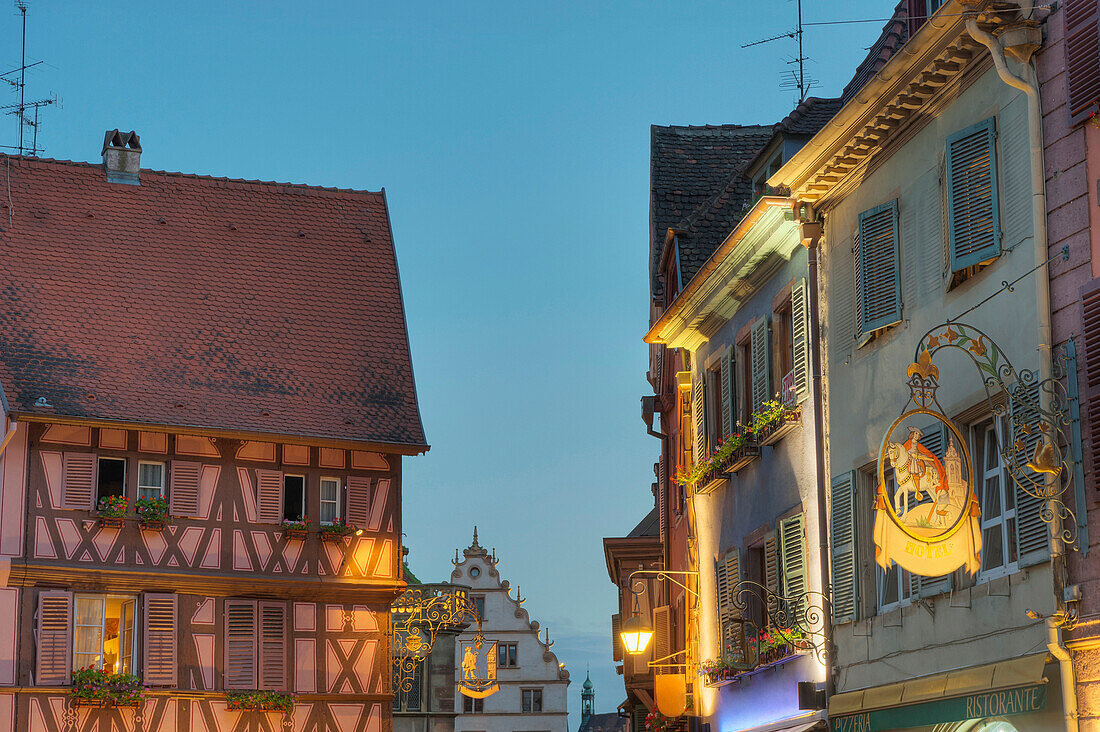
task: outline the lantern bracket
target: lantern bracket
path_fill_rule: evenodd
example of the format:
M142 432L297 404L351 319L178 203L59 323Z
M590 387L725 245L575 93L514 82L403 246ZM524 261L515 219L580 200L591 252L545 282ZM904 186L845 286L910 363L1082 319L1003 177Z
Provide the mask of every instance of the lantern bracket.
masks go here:
M666 579L698 599L699 593L671 575L686 577L699 577L699 571L646 570L636 570L629 575L628 586L630 592L636 596L641 596L646 591L645 579L650 577L659 581Z

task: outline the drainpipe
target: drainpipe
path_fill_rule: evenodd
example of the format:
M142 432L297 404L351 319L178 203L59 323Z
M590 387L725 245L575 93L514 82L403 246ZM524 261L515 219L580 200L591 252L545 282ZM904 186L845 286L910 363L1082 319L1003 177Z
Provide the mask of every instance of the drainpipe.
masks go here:
M1074 679L1074 672L1071 655L1061 639L1061 625L1065 617L1063 613L1058 613L1046 619L1048 636L1047 648L1059 663L1065 722L1067 732L1078 732L1078 710Z
M1038 272L1036 287L1039 327L1039 382L1052 377L1052 338L1048 260L1048 243L1042 127L1042 113L1037 72L1031 62L1032 55L1042 44L1042 31L1036 26L1023 25L1007 29L999 38L979 28L975 18L971 17L964 22L969 35L988 49L997 71L1003 82L1023 92L1028 100L1028 124L1034 236L1034 257ZM1065 554L1060 514L1051 500L1047 505L1054 518L1050 525L1051 554L1054 595L1058 611L1048 619L1048 650L1059 661L1066 732L1078 732L1077 705L1072 659L1060 636L1060 629L1065 617ZM1030 18L1033 6L1031 0L1025 0L1019 4L1022 17ZM1018 63L1020 74L1014 73L1008 66L1006 52ZM1050 395L1041 390L1042 409L1049 408ZM1048 475L1048 483L1054 479Z
M811 389L814 409L815 469L817 501L817 517L819 548L819 571L821 593L829 600L823 625L823 639L826 649L826 657L829 661L825 673L825 709L833 690L833 667L834 655L832 645L831 591L829 565L829 539L827 525L827 487L824 448L824 414L822 384L822 366L823 362L822 341L820 334L820 309L818 288L819 270L819 246L823 231L823 222L808 220L800 223L802 244L808 248L809 328L808 338L813 345Z

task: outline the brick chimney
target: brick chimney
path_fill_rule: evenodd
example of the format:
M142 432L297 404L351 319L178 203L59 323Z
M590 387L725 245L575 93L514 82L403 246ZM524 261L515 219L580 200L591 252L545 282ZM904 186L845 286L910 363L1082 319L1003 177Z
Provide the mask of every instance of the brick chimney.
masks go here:
M123 133L116 129L106 132L102 152L104 167L108 182L133 185L140 185L140 160L141 148L139 138L136 132Z

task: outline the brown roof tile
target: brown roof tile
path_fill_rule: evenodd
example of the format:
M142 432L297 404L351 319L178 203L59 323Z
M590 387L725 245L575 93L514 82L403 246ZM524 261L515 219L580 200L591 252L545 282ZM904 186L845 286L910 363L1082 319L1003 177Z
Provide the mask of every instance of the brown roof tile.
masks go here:
M100 165L0 156L4 193L0 211L0 380L11 411L391 444L410 448L426 445L417 403L398 273L384 192L375 193L224 179L142 170L140 186L110 184ZM44 396L53 409L35 409L34 401Z

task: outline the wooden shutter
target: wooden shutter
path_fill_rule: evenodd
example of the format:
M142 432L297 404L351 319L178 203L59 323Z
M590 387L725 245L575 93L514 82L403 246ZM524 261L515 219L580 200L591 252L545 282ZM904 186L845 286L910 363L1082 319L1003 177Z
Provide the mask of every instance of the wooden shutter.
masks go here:
M706 459L706 437L705 426L706 422L705 395L705 372L697 375L693 384L692 393L693 426L694 432L694 455L695 463L700 463Z
M807 591L806 556L805 547L804 514L799 514L790 518L779 521L779 538L782 594L789 602L789 610L796 621L801 620L801 614L805 609L804 595Z
M143 681L146 685L157 686L175 686L177 682L177 670L178 603L176 594L144 594L144 614L143 647L144 652Z
M199 514L199 478L201 470L201 463L172 460L169 465L170 477L169 495L170 513L175 516L194 517Z
M621 614L613 614L611 620L612 643L613 657L614 662L623 660L623 649L621 635Z
M667 479L664 456L662 455L659 461L657 491L657 496L659 527L659 538L662 548L666 542L666 535L669 483Z
M257 605L255 601L235 600L225 600L225 652L224 689L254 689L257 685L256 662L256 624Z
M1065 38L1064 42L1067 96L1067 108L1070 124L1074 125L1089 118L1090 114L1100 111L1100 12L1096 0L1066 0L1064 8Z
M845 623L856 619L858 592L858 574L855 505L855 471L832 477L830 493L830 537L832 580L832 616L834 624Z
M1086 483L1100 489L1100 277L1080 288L1082 317L1080 401L1083 420L1082 431L1084 450L1084 464Z
M259 603L259 664L260 680L259 689L280 691L286 689L287 648L286 607L285 603L264 601Z
M741 617L741 604L738 595L737 586L741 579L740 568L740 551L736 547L728 550L716 560L716 571L717 618L720 646L719 653L722 658L733 663L745 663L744 628Z
M281 472L261 469L256 469L258 513L259 521L269 523L279 523L283 515L283 477Z
M369 518L370 502L370 478L355 476L349 476L347 480L346 497L346 520L349 525L363 528L367 526Z
M665 605L653 608L654 650L654 662L662 664L671 663L668 658L672 653L671 612L671 606ZM669 669L661 668L654 668L655 673L660 674L666 673Z
M1034 489L1044 486L1044 476L1027 468L1026 463L1033 457L1043 435L1039 427L1041 416L1039 410L1040 391L1037 385L1024 386L1018 385L1013 389L1010 413L1010 426L1007 439L1022 482L1030 485ZM1009 477L1011 484L1007 488L1015 491L1017 529L1016 534L1018 566L1022 568L1044 561L1049 557L1049 524L1043 521L1041 515L1045 501L1030 494Z
M720 432L722 437L732 434L733 428L734 416L732 399L733 387L733 364L729 349L720 356L719 374L720 404Z
M862 253L860 243L860 233L858 227L853 236L853 247L852 251L854 279L854 306L853 310L854 320L853 337L858 347L862 345L863 332L862 328L863 316L863 309L862 305L863 299ZM846 338L846 334L841 335Z
M991 117L949 136L946 143L946 172L948 239L951 273L987 262L999 256L1001 238L998 199L995 144L996 136L995 118Z
M857 267L857 307L859 315L859 330L862 335L868 335L879 329L895 324L901 320L901 298L898 243L898 210L896 199L863 212L859 216L859 227Z
M41 591L38 596L36 639L37 649L35 671L35 684L40 686L65 685L70 684L72 656L71 650L73 594L67 591Z
M775 595L779 595L781 590L780 583L780 570L778 544L775 531L771 531L766 534L763 545L764 563L764 586ZM774 617L779 608L778 603L775 598L769 596L766 607L767 617L764 625L770 625L769 618Z
M751 341L750 345L752 364L752 412L760 411L764 402L771 398L770 379L770 345L768 319L762 317L754 322L751 329Z
M81 509L88 510L93 508L93 501L95 493L94 485L96 472L96 455L92 453L82 453L66 452L63 456L61 507L67 509Z
M800 278L792 288L791 303L792 313L793 357L794 381L794 398L798 403L809 396L811 375L810 371L811 349L809 338L810 315L809 310L809 295L808 284L805 278Z

